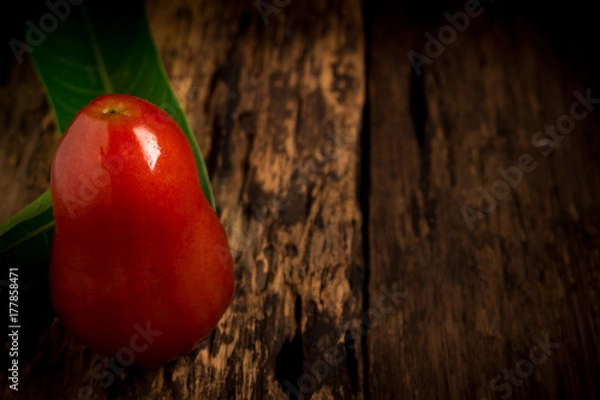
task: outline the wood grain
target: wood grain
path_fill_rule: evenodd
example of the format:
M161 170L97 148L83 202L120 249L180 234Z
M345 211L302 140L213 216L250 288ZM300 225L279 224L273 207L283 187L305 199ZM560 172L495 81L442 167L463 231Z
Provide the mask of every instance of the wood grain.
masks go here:
M586 52L595 41L580 24L594 19L566 8L548 10L564 24L556 28L537 17L539 9L510 2L483 5L485 9L417 74L408 57L410 50L425 54L427 36L448 24L445 14L464 10L466 2L432 3L335 1L148 1L147 8L150 25L170 79L205 156L220 215L228 234L235 263L236 297L213 335L191 354L154 371L131 369L116 374L101 358L74 341L38 302L45 294L30 294L22 350L19 394L3 386L0 398L105 399L402 399L597 398L600 394L599 341L600 185L598 105L592 104L586 114L554 148L552 138L536 134L572 109L575 91L600 98L595 64ZM49 164L60 135L29 58L21 65L14 63L0 91L0 219L7 218L49 188ZM481 202L481 191L501 197L493 207ZM519 161L530 170L515 176ZM580 18L566 27L567 16ZM499 168L514 175L504 178Z
M519 24L511 34L503 23L493 25L485 15L476 20L418 75L407 60L411 50L425 54L426 39L421 32L436 32L444 23L419 26L412 20L394 20L396 28L391 29L390 10L372 8L372 46L369 59L370 159L369 226L369 302L373 308L380 285L395 282L409 293L398 311L370 331L367 343L369 392L372 399L385 398L592 398L598 395L598 249L600 242L598 229L599 167L596 157L599 148L597 108L580 121L548 155L531 140L545 124L555 124L559 116L569 113L575 89L582 94L591 87L572 72L564 60L552 55L550 42L536 37L535 27ZM498 169L517 168L521 156L529 154L536 166L531 172L513 172L514 187L502 183ZM561 347L549 350L541 363L529 362L531 349L547 336ZM496 189L501 197L494 208L479 204L480 188L493 194ZM482 215L468 222L461 211L465 205ZM544 352L533 350L533 359L540 361ZM591 88L593 96L600 96L598 89ZM402 9L395 16L408 14Z
M149 20L169 75L206 158L221 218L229 236L235 263L236 297L213 335L190 355L153 372L129 371L117 376L106 366L94 367L103 360L73 341L55 322L41 338L36 352L21 375L23 386L20 394L28 398L43 398L48 392L61 399L92 395L102 398L285 398L284 391L311 391L313 398L351 398L361 390L360 338L346 339L342 325L359 315L362 305L362 282L354 277L361 272L361 221L357 197L358 139L364 102L364 43L360 5L355 2L348 6L324 1L290 5L264 22L253 3L242 4L183 1L170 4L162 2L148 3ZM306 361L311 365L323 359L322 349L333 348L335 355L354 362L337 362L329 367L321 381L300 381ZM12 186L7 192L13 199L7 215L28 202L30 191L14 170ZM314 13L316 18L311 29L298 31ZM38 136L40 119L29 118ZM15 108L23 120L28 110ZM16 123L12 131L16 138L21 131ZM43 93L37 88L44 115ZM49 157L52 149L48 146L41 153ZM16 145L9 143L8 148L23 153ZM31 146L31 138L18 138ZM29 166L31 161L23 159L21 164Z

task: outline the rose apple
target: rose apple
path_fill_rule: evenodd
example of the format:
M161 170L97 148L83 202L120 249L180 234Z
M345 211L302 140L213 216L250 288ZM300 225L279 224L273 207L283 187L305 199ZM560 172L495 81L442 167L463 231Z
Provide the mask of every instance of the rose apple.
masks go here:
M234 287L232 261L225 231L202 191L192 149L177 123L161 109L150 103L132 96L115 94L97 97L77 114L58 145L51 167L51 193L55 223L50 272L51 298L60 323L80 342L100 354L114 358L126 366L130 364L152 368L187 354L212 332L231 300Z

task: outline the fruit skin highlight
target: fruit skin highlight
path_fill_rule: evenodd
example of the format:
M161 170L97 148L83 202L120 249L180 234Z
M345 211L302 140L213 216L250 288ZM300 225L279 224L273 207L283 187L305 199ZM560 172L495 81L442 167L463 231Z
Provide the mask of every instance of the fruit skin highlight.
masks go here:
M159 107L133 96L113 94L97 97L77 114L61 139L52 162L51 175L51 193L55 224L51 255L50 284L52 302L60 323L78 341L102 355L117 359L123 366L134 365L146 368L154 368L189 353L212 332L231 301L234 289L233 264L225 230L202 192L193 152L185 136L175 121Z

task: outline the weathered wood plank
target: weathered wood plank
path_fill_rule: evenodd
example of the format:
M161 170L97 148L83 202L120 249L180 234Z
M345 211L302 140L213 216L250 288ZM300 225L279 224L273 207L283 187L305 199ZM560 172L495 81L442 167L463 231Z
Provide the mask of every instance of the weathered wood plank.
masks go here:
M43 398L197 398L296 398L501 398L595 398L600 391L598 305L599 219L598 110L576 109L587 114L549 155L542 152L553 141L534 135L572 109L574 90L600 97L591 60L575 60L570 43L581 36L586 50L585 28L547 32L547 25L525 25L537 9L507 4L503 13L487 9L417 76L406 55L412 49L424 54L425 32L438 33L446 11L457 12L466 4L384 5L367 3L367 64L360 2L262 2L261 15L254 2L150 1L148 5L150 23L171 80L198 137L209 168L221 218L229 234L236 265L236 299L214 335L191 355L150 373L133 369L118 376L101 364L102 359L73 341L59 326L33 313L23 343L22 398ZM30 62L12 68L7 84L0 86L0 218L6 218L47 189L50 160L58 139L51 114ZM533 166L504 198L501 169L514 172L524 154L532 155L521 167ZM480 189L502 197L495 206L481 210ZM464 219L463 205L482 212L483 219ZM539 349L546 335L559 348ZM368 70L369 102L364 99L366 66ZM361 206L367 226L363 239ZM2 398L16 395L2 387ZM367 118L361 138L363 110ZM366 241L364 267L361 244Z
M435 33L446 21L441 20L421 27L406 15L406 10L372 7L370 21L372 28L368 102L370 111L369 284L369 306L375 307L381 284L396 284L407 293L398 311L389 314L369 331L367 370L370 398L509 398L593 398L598 396L599 358L599 231L600 168L595 156L600 148L598 108L588 113L547 157L536 132L571 110L574 89L600 98L600 91L576 69L586 64L568 64L552 51L552 43L532 27L518 23L510 28L502 22L490 28L486 15L471 23L418 77L406 56L411 49L424 54L425 31ZM464 205L479 210L480 187L503 198L472 223L472 230L460 211ZM524 154L532 158L525 165L537 165L531 172L514 172ZM513 171L514 188L502 183L498 168ZM542 350L538 342L546 336L561 347ZM512 369L512 377L503 375Z
M236 292L234 301L212 337L190 355L153 372L130 370L118 375L102 364L102 359L73 341L55 322L34 344L21 377L23 398L86 398L91 393L99 398L195 398L218 399L241 398L285 398L285 390L314 398L353 398L362 396L361 335L345 335L345 326L361 315L362 299L361 219L357 200L359 135L364 99L364 41L360 2L293 2L263 20L254 3L191 1L151 2L147 5L151 26L171 80L207 160L220 216L228 233L235 260ZM1 215L8 216L31 200L48 185L47 174L56 134L40 85L36 82L29 65L12 70L15 77L5 91L2 126L11 134L1 136L2 193L9 197ZM29 149L34 146L40 160L32 163ZM22 92L24 88L35 95L36 103ZM29 179L46 173L32 185ZM6 399L14 394L3 388Z

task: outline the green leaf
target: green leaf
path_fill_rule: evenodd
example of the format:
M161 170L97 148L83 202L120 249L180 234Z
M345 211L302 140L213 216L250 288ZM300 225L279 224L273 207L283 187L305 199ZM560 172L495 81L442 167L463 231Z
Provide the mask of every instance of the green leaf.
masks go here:
M108 0L101 2L87 2L79 6L72 5L70 15L63 21L59 21L56 31L47 33L44 41L33 49L32 56L39 75L46 89L47 96L55 115L60 132L64 132L78 111L96 97L108 93L125 93L145 99L164 109L177 121L188 139L195 156L202 189L210 204L215 208L213 195L206 167L197 142L184 113L171 87L147 23L143 0L117 2ZM20 246L42 234L44 240L51 239L53 224L50 196L47 192L0 226L0 252Z
M0 251L4 251L20 244L35 236L42 234L48 234L54 226L53 214L51 204L50 191L46 192L0 226Z
M144 2L138 0L127 2L89 2L79 6L72 6L72 14L61 23L56 31L48 34L46 41L33 51L32 55L39 73L45 85L50 103L54 109L60 131L64 132L78 111L96 97L108 93L125 93L145 99L164 109L176 120L186 135L195 154L202 189L214 209L214 200L204 161L197 142L184 113L171 87L149 29L144 9Z

